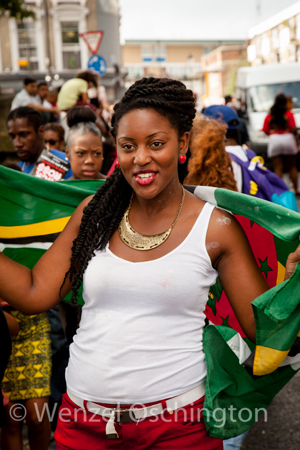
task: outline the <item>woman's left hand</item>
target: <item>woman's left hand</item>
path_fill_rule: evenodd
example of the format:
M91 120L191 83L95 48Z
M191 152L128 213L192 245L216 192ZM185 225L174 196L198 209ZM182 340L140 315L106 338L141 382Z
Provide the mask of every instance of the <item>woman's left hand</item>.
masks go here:
M295 270L298 263L300 263L300 244L293 253L290 253L287 259L286 266L286 271L284 280L286 280L290 278L293 274Z

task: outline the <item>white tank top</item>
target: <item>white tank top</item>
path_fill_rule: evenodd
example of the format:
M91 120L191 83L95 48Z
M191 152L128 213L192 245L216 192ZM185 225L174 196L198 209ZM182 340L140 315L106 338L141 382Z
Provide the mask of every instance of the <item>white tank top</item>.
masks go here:
M161 258L147 262L133 263L120 258L113 254L108 245L104 251L96 251L96 256L92 258L85 272L83 282L83 296L85 303L79 328L70 347L70 359L66 374L67 384L70 392L85 400L113 404L120 402L126 404L153 402L179 395L194 388L206 378L206 365L202 342L205 316L204 311L210 287L215 283L217 275L206 249L206 237L209 221L214 207L206 203L189 234L179 246Z

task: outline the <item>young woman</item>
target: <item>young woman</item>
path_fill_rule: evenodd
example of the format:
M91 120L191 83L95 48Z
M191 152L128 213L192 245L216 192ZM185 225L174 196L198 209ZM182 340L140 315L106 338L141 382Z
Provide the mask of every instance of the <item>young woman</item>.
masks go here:
M299 194L298 187L298 173L296 163L296 156L298 152L298 143L297 130L294 116L291 110L288 109L288 98L283 94L278 94L275 99L275 103L270 110L270 113L266 116L262 130L264 132L269 136L268 150L267 151L268 157L272 159L274 171L278 176L282 177L285 166L295 189L295 194Z
M67 118L67 122L69 129L67 140L66 157L69 159L71 168L73 175L70 179L106 179L105 175L100 173L103 162L103 152L101 132L96 124L97 118L94 112L90 108L83 106L72 108L68 113Z
M204 312L210 286L214 283L218 274L241 326L250 339L255 340L255 324L250 303L269 288L256 264L248 242L238 223L226 211L217 209L184 190L181 183L186 174L186 154L188 150L189 136L195 114L193 93L180 82L168 79L145 78L133 84L115 108L112 125L117 144L119 166L94 196L81 203L63 231L31 271L0 254L0 295L17 309L29 314L43 312L56 304L72 289L72 303L76 305L76 293L83 279L84 305L79 329L70 348L70 360L67 372L68 392L65 396L56 433L57 450L90 448L97 449L113 448L162 449L222 449L222 442L207 435L203 420L195 419L204 402L206 366L202 343ZM293 272L299 257L299 251L289 256L286 272ZM129 415L128 405L135 405Z
M65 133L64 129L61 125L54 123L49 123L45 125L44 130L44 138L46 146L51 150L54 149L61 151L64 151L65 145L64 137Z
M237 191L237 184L234 175L230 156L225 149L225 139L227 126L219 121L213 119L209 120L205 118L195 118L191 134L191 142L190 146L191 152L191 157L189 160L189 172L184 184L210 186L224 188L231 190Z
M89 71L84 71L77 74L76 77L69 80L64 83L60 90L58 94L57 104L58 108L62 111L66 111L73 107L79 101L86 103L88 103L88 96L87 92L90 87L98 87L98 78L97 74Z

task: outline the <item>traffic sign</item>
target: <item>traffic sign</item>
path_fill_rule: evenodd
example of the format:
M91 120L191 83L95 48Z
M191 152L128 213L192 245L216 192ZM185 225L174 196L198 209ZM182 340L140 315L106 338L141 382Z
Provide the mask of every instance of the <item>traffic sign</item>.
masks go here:
M98 55L94 55L90 57L88 61L88 69L92 69L99 73L100 76L102 76L106 73L107 65L105 59Z
M90 51L94 54L96 54L98 50L102 40L104 33L103 31L91 31L89 32L85 32L80 34L80 35L86 43L87 44Z

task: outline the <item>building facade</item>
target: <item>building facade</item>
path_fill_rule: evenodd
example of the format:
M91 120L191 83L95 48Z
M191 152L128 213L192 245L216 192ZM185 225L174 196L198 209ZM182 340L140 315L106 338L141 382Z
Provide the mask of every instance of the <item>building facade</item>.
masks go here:
M114 84L116 80L116 64L119 69L122 63L121 56L121 48L119 42L119 6L117 0L45 0L24 0L28 7L34 11L36 19L29 18L21 22L5 17L0 17L0 85L3 91L20 88L23 78L27 75L33 76L39 79L47 77L53 79L54 84L60 85L64 80L72 77L80 70L86 70L88 61L91 53L80 34L89 31L105 31L98 53L107 61L107 72L103 78L101 83L108 88L109 97L113 97Z
M300 1L287 8L265 21L250 29L249 34L248 59L251 65L255 66L263 64L274 64L283 63L300 62Z
M221 97L225 94L223 91L226 84L227 69L230 64L235 63L242 58L246 58L245 53L246 45L246 41L220 41L216 40L182 41L136 41L131 40L125 43L122 48L123 54L123 63L127 73L127 87L136 80L144 76L165 77L175 78L184 82L188 88L192 89L197 95L199 100L202 98L206 98L211 95ZM217 89L216 82L218 78Z
M217 48L208 54L203 56L201 60L202 65L201 70L202 77L205 82L205 98L209 99L214 102L228 94L233 94L235 89L235 81L237 69L247 62L247 47L245 42L240 44L230 45L224 45Z

